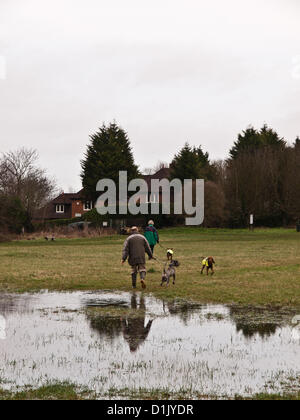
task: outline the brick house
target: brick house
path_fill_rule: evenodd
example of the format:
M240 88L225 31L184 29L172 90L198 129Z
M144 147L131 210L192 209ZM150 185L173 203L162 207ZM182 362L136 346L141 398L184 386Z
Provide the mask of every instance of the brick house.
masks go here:
M35 216L35 221L48 220L69 219L83 216L83 214L89 211L93 208L93 203L90 201L85 201L83 197L83 190L81 190L77 193L62 193L43 208L39 210Z
M77 193L62 193L43 208L38 211L33 220L37 222L48 220L69 219L78 217L78 219L93 208L93 203L90 201L85 201L83 194L83 190L81 190ZM146 182L149 190L148 201L150 203L156 203L161 202L161 193L157 194L153 194L151 191L151 180L156 179L160 180L169 177L170 172L169 168L163 168L153 175L144 175L143 178Z

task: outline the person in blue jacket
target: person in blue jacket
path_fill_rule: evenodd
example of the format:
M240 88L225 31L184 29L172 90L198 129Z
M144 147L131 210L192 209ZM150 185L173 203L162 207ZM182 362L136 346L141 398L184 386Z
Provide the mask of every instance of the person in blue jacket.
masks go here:
M159 235L156 228L154 226L154 222L155 221L151 220L148 222L148 226L146 227L144 235L148 242L150 246L153 255L154 251L154 248L157 243L159 243Z

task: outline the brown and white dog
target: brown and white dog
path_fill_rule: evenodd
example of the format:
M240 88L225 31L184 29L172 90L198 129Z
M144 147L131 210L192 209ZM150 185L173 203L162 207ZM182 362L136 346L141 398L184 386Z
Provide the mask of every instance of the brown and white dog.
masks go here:
M161 285L162 287L165 282L168 288L170 280L171 276L173 279L173 285L175 285L176 275L175 267L179 267L180 265L180 263L178 261L174 260L173 259L166 270L166 266L168 263L165 264L164 270L162 276L162 277Z

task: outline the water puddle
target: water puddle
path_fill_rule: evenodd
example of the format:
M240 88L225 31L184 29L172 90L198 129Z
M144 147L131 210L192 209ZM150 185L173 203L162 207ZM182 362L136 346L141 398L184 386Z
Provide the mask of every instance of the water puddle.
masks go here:
M195 305L180 301L169 303L138 293L85 292L63 293L44 293L38 294L12 295L0 294L0 387L6 389L27 385L38 387L49 381L68 381L95 391L101 396L113 395L112 390L166 390L171 393L180 392L191 397L199 395L215 397L240 395L247 396L263 392L273 393L300 389L300 342L294 334L295 330L291 321L294 315L291 311L278 311L259 308L243 308L218 305Z

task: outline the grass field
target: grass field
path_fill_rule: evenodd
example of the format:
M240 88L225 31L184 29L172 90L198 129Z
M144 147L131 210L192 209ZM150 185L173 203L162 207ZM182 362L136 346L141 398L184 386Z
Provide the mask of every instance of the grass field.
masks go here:
M175 287L171 285L168 289L160 287L161 272L165 258L165 251L157 245L155 252L160 262L152 261L148 262L147 291L163 298L183 298L205 303L236 303L248 305L263 305L300 307L300 235L293 230L275 229L259 230L252 232L245 230L223 230L192 228L177 228L160 231L163 248L174 247L176 258L182 263L177 272L177 283ZM54 290L93 290L98 289L131 290L130 272L129 265L121 267L121 251L125 237L114 236L109 237L86 239L59 239L53 243L44 240L28 241L20 241L0 244L0 290L6 292L38 291L43 289ZM202 256L213 255L217 263L215 277L200 276L200 257Z

